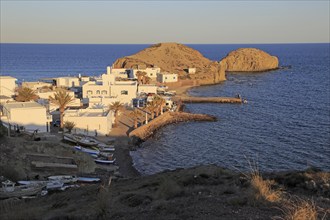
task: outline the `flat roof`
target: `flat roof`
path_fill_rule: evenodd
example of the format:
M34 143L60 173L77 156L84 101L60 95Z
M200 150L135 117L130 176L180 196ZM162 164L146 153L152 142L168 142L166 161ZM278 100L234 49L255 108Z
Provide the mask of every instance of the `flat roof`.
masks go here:
M18 80L16 78L9 76L0 76L0 79L11 79Z
M34 102L9 102L11 103L6 103L3 105L6 109L10 110L10 109L27 108L45 108L45 107L38 103Z

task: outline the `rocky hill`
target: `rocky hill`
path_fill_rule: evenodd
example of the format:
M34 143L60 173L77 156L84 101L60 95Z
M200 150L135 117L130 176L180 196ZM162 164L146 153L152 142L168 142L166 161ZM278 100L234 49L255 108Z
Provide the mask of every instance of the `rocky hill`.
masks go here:
M133 55L117 59L114 64L114 68L136 68L139 66L149 67L156 66L160 67L162 71L166 71L179 74L180 78L184 79L187 78L199 80L201 84L216 83L225 80L225 70L221 68L218 62L212 61L203 56L200 52L189 47L181 44L175 43L160 43L151 46ZM185 70L190 67L196 67L196 74L188 76Z
M231 72L257 72L270 70L277 69L279 64L278 58L267 53L261 50L254 48L241 48L231 52L223 59L220 61L226 65L226 71Z

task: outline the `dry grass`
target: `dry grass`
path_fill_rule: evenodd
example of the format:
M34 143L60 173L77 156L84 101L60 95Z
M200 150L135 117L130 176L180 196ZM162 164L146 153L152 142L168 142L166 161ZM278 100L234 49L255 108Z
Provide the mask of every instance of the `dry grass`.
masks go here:
M273 183L273 182L268 180L264 180L261 176L258 171L254 171L251 175L250 177L250 181L252 186L256 192L256 198L259 199L263 199L270 202L277 202L281 200L283 194L282 190L278 189L272 189Z
M256 163L252 163L248 160L247 160L249 164L250 170L251 170L249 174L244 174L250 181L250 182L255 194L254 195L257 200L262 200L270 202L278 202L283 199L282 198L283 192L281 189L273 189L275 182L276 181L264 180L262 177L259 171L259 169Z
M291 200L286 203L285 204L283 209L281 209L284 215L284 217L276 217L273 219L286 220L317 220L318 218L318 210L319 208L315 205L314 201L305 200L297 198L293 199L295 200ZM324 212L323 218L322 216L321 219L326 219L327 212Z

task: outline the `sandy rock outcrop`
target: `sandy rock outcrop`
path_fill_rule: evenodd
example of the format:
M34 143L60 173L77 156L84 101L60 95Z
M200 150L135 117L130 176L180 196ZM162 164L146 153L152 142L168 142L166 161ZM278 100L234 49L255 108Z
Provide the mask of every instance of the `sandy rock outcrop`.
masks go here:
M220 61L220 63L225 63L226 67L226 71L231 72L253 72L266 71L270 70L277 69L279 64L278 58L276 56L272 56L269 54L261 50L254 48L241 48L236 50L229 53L225 58Z
M114 63L114 68L137 68L138 66L141 68L157 66L163 71L179 74L180 78L184 79L189 78L187 79L198 80L202 84L212 83L216 83L225 80L225 71L218 62L212 61L203 56L201 53L196 50L184 45L176 43L160 43L151 46L133 55L117 59ZM196 67L196 74L191 75L187 76L186 69L190 67Z

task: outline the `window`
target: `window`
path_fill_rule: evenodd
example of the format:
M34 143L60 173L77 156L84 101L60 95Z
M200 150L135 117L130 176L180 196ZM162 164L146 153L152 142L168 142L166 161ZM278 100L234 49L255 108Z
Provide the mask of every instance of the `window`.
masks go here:
M167 77L164 78L167 79Z
M126 90L122 90L121 93L121 95L128 95L128 91Z
M174 80L176 77L173 77Z
M98 90L97 89L96 94L100 94L100 90Z
M92 94L94 93L90 90L87 90L87 94L91 95Z
M106 90L102 90L102 95L107 95L107 91Z

